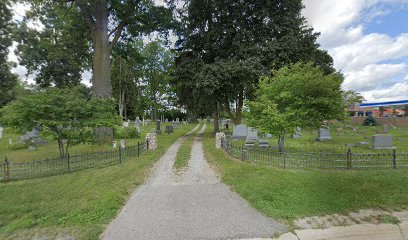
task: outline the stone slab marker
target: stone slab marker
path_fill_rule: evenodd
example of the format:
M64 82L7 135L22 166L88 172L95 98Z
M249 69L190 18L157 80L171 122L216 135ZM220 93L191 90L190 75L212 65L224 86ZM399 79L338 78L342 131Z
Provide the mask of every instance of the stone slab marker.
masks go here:
M3 135L4 128L2 127L0 127L0 139L2 139Z
M225 138L225 133L223 132L217 132L216 135L216 148L219 149L222 147L222 142Z
M321 128L320 128L318 132L318 136L317 140L321 142L324 141L330 141L332 138L330 134L330 130L329 129Z
M373 149L394 149L392 142L392 135L378 134L377 134L373 136L373 140L372 143Z

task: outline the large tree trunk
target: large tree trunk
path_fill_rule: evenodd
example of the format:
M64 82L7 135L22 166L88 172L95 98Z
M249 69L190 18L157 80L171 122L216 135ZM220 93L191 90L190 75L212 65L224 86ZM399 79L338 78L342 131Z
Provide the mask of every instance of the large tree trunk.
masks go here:
M98 0L95 5L96 11L95 17L95 21L93 33L93 45L94 49L93 62L93 78L92 78L94 94L96 97L105 98L111 98L112 96L111 74L110 63L111 48L109 44L108 33L108 18L107 9L108 5L106 0Z

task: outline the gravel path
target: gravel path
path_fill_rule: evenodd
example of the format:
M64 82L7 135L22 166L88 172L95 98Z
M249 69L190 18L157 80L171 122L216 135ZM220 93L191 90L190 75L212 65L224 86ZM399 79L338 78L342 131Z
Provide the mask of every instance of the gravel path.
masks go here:
M113 222L109 225L104 234L103 239L119 240L124 239L237 239L260 238L270 237L277 233L286 232L286 227L262 215L252 208L239 196L218 180L215 173L208 165L204 157L202 144L200 135L205 131L205 122L199 135L194 141L192 149L192 157L186 170L179 181L173 172L173 166L178 148L183 140L183 137L174 143L156 165L154 173L147 183L135 191L122 211Z

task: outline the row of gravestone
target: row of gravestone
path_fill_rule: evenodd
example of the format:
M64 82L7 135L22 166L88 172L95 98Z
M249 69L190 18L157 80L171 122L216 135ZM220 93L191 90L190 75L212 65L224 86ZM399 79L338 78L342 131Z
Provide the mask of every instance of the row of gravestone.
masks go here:
M258 142L259 147L269 147L269 142L268 138L272 137L271 133L264 136L268 139L258 139L258 130L254 128L248 127L244 124L239 125L233 125L233 133L231 137L232 140L245 139L245 146L250 147L254 146ZM373 136L372 143L372 149L394 149L392 142L392 135L378 134ZM332 139L330 129L320 128L318 131L317 141L329 141ZM301 128L297 127L294 134L292 134L292 138L298 138L302 137L301 132ZM349 146L366 145L370 143L364 142L360 142L356 144L349 144Z

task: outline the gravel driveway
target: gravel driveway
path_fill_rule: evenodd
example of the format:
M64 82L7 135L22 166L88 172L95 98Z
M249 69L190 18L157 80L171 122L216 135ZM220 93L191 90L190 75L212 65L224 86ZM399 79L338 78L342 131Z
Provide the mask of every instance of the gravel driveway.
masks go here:
M192 149L192 158L186 171L178 179L173 171L173 166L178 149L185 138L181 138L174 143L156 164L149 180L135 191L116 219L110 224L103 235L103 239L119 240L124 239L178 239L241 239L271 237L276 233L282 233L287 231L286 227L279 223L264 216L249 206L249 204L225 185L219 181L215 173L208 165L204 157L201 139L201 133L194 141ZM199 133L205 132L205 122Z

